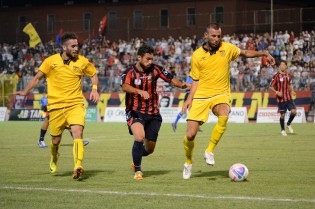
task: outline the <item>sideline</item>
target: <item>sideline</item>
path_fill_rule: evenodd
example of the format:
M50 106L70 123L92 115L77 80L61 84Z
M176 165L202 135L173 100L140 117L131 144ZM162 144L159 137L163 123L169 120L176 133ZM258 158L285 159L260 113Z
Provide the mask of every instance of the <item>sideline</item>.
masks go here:
M283 198L279 198L257 197L235 196L213 196L201 195L179 194L155 193L135 192L113 191L106 191L102 190L98 191L94 190L86 190L70 189L48 188L29 187L25 186L26 187L4 186L0 186L0 189L7 190L33 191L38 191L61 192L84 193L96 194L119 195L121 196L130 195L155 196L165 197L188 198L210 199L229 200L241 200L258 201L281 202L298 202L315 203L315 199L299 199Z

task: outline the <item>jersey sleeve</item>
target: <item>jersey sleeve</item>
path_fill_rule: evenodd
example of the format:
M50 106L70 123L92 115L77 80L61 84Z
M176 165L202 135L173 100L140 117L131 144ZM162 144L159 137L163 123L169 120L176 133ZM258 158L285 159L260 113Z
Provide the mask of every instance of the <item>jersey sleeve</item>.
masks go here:
M130 68L126 70L125 70L121 76L121 85L126 84L127 84L131 85L132 79L132 74Z
M277 78L278 73L277 72L274 76L273 74L273 77L270 83L270 87L275 87L275 86L277 82L277 80L278 76Z
M83 74L90 77L94 76L96 73L96 69L94 65L85 58L84 58L86 63L85 68L83 70Z
M230 47L229 45L230 50L229 57L230 55L230 60L233 61L237 59L239 57L240 53L240 49L236 46L232 44L229 43Z
M158 71L159 77L165 81L166 82L170 83L172 81L173 77L173 75L164 68L160 66L155 66L154 68Z
M45 74L46 75L48 75L50 71L51 67L51 60L50 58L46 58L41 65L40 64L39 70Z
M191 60L191 65L190 76L192 79L193 80L199 80L199 69L197 56L196 56L194 52Z

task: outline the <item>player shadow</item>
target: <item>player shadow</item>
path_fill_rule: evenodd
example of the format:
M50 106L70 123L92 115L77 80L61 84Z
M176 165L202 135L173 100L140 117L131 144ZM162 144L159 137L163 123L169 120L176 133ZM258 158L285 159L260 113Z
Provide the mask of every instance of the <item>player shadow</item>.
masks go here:
M218 178L229 178L228 171L224 170L220 171L206 171L208 172L199 171L195 174L193 174L193 177L206 177L213 181L217 179Z
M164 175L170 173L170 171L168 170L162 170L164 171L157 170L159 171L155 170L157 171L145 171L145 177L149 177L154 176Z
M101 173L105 173L109 175L115 172L113 171L96 170L88 170L84 172L84 174L76 181L84 181L88 179L96 176L100 174ZM61 172L54 174L54 176L59 177L63 177L67 176L71 177L73 173L73 171L68 171L64 172Z

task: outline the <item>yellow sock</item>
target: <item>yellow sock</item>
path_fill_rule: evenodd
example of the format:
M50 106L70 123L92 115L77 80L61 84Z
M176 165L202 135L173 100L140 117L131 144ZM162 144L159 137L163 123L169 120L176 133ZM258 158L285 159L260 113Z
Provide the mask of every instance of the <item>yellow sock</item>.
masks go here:
M206 152L213 152L216 146L219 142L226 129L227 122L228 120L228 116L219 116L218 119L218 121L214 128L212 132L211 138L207 150L206 148Z
M190 141L188 140L186 136L184 138L184 146L186 158L186 164L192 164L192 158L194 146L194 140Z
M51 140L50 143L50 149L53 162L56 162L58 158L58 152L60 145L61 144L55 145L53 144Z
M82 161L84 156L84 152L83 139L74 139L73 142L74 142L73 146L73 150L74 164L75 164L74 168L76 169L77 167L82 166Z

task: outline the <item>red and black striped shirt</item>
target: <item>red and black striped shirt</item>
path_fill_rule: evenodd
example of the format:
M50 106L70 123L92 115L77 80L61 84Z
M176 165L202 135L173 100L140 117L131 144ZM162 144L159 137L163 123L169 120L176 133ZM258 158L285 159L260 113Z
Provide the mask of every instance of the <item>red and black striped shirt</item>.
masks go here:
M143 99L140 94L134 94L126 93L125 101L126 107L126 113L132 110L137 111L143 114L150 115L159 115L159 109L158 102L159 100L158 95L156 90L157 86L157 80L160 78L166 82L170 83L173 78L173 75L167 71L167 70L160 66L152 63L151 67L144 72L138 70L135 65L128 67L121 77L122 81L121 85L128 84L135 88L148 92L151 97L147 100Z
M288 73L282 74L279 72L274 75L272 80L270 84L270 86L275 88L278 91L282 93L282 97L278 97L277 95L277 102L286 102L292 100L291 89L290 91L290 86L292 83L292 78L290 74Z

